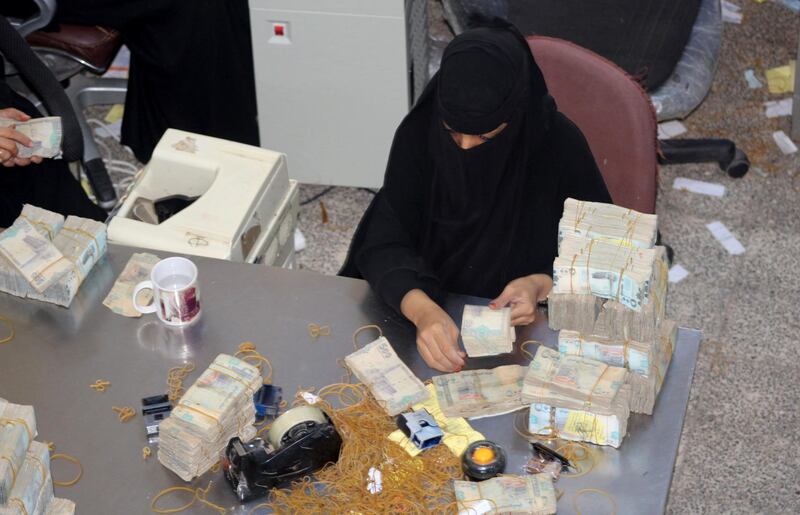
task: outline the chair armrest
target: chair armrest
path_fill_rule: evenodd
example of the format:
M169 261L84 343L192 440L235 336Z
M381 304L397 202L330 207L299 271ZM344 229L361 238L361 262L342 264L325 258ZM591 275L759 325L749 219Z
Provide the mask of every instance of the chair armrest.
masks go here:
M52 20L56 11L57 0L33 0L39 10L39 14L26 20L12 23L20 34L24 37L48 25Z

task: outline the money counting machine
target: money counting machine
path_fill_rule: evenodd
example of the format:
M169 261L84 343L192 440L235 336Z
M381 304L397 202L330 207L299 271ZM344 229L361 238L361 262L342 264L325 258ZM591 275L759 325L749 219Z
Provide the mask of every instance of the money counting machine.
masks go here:
M264 496L271 488L280 487L338 460L342 440L328 416L320 409L310 406L300 406L289 410L276 419L267 434L267 443L258 438L246 443L237 437L232 439L227 446L223 460L223 468L225 476L241 502Z
M109 224L108 233L110 242L130 246L251 263L261 263L278 266L292 266L294 252L294 235L298 206L297 182L289 179L285 155L261 148L169 128L158 143L151 160L140 173L126 195L119 211Z

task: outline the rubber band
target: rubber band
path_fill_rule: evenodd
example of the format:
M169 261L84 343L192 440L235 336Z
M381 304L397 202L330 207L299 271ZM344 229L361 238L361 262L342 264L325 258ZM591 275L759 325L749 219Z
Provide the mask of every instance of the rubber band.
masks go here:
M360 333L368 329L373 329L377 330L379 334L379 338L384 336L381 328L377 325L373 324L369 324L360 327L354 332L352 337L354 350L358 350L359 348L357 341L357 338Z
M239 344L238 349L234 354L234 356L257 368L261 374L263 371L262 363L266 364L268 368L268 372L266 378L262 379L264 384L270 384L273 373L273 367L271 361L266 357L257 351L255 344L252 342L246 341ZM257 363L250 363L247 359L254 359L258 361Z
M97 379L94 384L89 385L90 388L98 392L104 392L111 384L111 382L106 380L98 379Z
M20 418L0 418L0 426L11 424L16 425L22 425L25 429L31 442L34 438L34 436L27 423L24 419Z
M24 502L20 499L15 497L8 500L8 504L9 504L13 503L17 505L24 515L29 515L27 510L25 507Z
M151 447L145 446L142 452L143 460L146 460L151 456L152 452L150 448Z
M524 341L520 344L520 350L522 354L532 360L536 357L524 347L528 344L535 343L541 345L545 345L541 341L533 339L529 339Z
M602 490L594 488L584 488L577 491L574 496L572 500L572 505L576 515L581 515L581 512L578 507L578 499L583 495L587 493L592 493L600 495L606 497L611 503L613 507L612 515L616 515L618 510L617 504L614 498L608 493Z
M113 406L112 409L114 411L118 414L118 418L120 422L125 423L133 419L136 415L136 411L131 407L126 406L124 407L119 407Z
M84 236L90 239L94 242L95 246L95 251L99 254L100 250L100 246L95 236L88 232L81 229L76 229L64 226L60 229L59 234L63 231L67 231L76 234ZM82 241L78 243L83 243Z
M10 456L0 455L0 460L4 460L8 463L12 473L12 480L11 485L15 484L16 478L16 470Z
M195 363L190 361L183 365L169 369L167 376L168 394L168 400L173 404L180 399L185 391L183 387L183 382L190 372L192 372L195 368Z
M70 487L78 483L82 477L83 473L83 468L81 462L76 458L72 456L62 453L53 454L50 458L51 462L57 459L63 459L72 463L78 466L79 470L77 476L73 479L69 481L57 481L53 478L53 485L57 486L66 487Z
M185 486L176 486L174 487L167 488L161 491L152 499L150 507L152 512L163 514L168 514L181 512L186 510L196 503L196 490ZM192 499L185 505L175 508L157 508L156 505L157 501L163 496L176 491L184 491L192 494Z
M329 336L331 333L331 329L329 325L325 325L321 326L315 323L309 323L307 327L309 335L312 339L317 339L321 336Z
M8 335L0 339L0 345L5 344L10 342L14 339L15 335L15 330L12 320L2 315L0 315L0 320L8 329Z
M19 218L22 218L31 224L35 226L42 226L48 234L48 238L51 242L55 238L53 233L55 228L49 224L39 220L34 220L25 215L21 214L20 213Z
M56 448L56 447L54 442L50 441L51 442L44 442L47 446L49 451L52 452L54 452Z

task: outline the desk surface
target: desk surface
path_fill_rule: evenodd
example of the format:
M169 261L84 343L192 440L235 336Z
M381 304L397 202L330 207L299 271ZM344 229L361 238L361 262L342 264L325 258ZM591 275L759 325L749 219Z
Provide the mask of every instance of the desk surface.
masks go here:
M142 461L142 449L146 442L141 415L126 424L119 423L111 406L131 406L139 410L141 397L164 393L167 370L191 358L198 368L184 383L188 386L219 352L233 353L241 341L252 341L274 364L273 382L291 396L299 385L321 387L341 380L342 370L335 361L352 351L351 333L362 324L378 324L401 357L423 381L437 373L425 365L415 348L413 326L379 302L364 281L193 257L198 266L205 314L195 326L185 330L168 329L150 315L135 320L116 315L101 304L133 250L111 246L109 255L98 263L69 310L0 294L0 313L12 319L18 336L9 344L0 345L0 395L10 401L35 406L40 441L54 441L58 451L74 455L82 461L85 475L74 488L56 488L56 495L75 500L80 514L149 513L150 499L164 487L185 484L154 458ZM590 474L576 478L562 478L556 486L564 491L558 509L571 514L574 492L581 488L601 488L614 496L620 513L655 513L664 511L700 341L700 332L680 329L673 360L653 416L632 415L621 449L602 448L603 458ZM507 473L519 473L529 454L529 446L512 428L514 414L474 421L472 426L505 448L509 456ZM220 473L207 475L193 484L204 487L210 477L215 480L209 499L244 514ZM557 334L547 327L545 312L540 313L535 323L519 331L519 342L531 337L555 347ZM512 355L467 360L467 368L485 368L528 361L518 350ZM583 513L611 513L606 500L588 496L579 503ZM306 331L308 322L331 325L332 335L313 342ZM446 307L459 325L464 301L479 300L455 296ZM58 459L53 465L55 477L64 481L74 476L71 465ZM96 393L87 386L102 377L113 383L104 393Z

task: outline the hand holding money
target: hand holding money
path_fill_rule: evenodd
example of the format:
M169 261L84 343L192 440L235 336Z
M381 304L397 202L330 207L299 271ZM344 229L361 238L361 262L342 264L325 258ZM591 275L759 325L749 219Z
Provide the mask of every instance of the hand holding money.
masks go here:
M534 274L516 279L510 282L499 296L489 304L492 309L505 307L510 304L512 308L511 317L511 325L515 326L531 324L535 319L536 307L539 301L545 299L550 291L553 283L551 278L545 274Z
M41 162L41 157L30 159L18 156L18 146L23 145L30 148L32 145L31 139L21 132L14 129L14 121L25 122L29 120L30 116L14 108L9 108L0 110L0 116L8 125L4 125L0 126L0 163L7 167L16 166L24 166L32 162L38 163Z
M421 290L415 289L407 293L403 298L401 304L401 311L417 328L417 348L428 366L437 370L445 372L453 372L461 369L464 365L465 353L458 348L458 338L459 330L450 316Z
M41 158L59 158L61 154L62 126L60 117L48 117L32 119L27 115L15 109L0 110L0 159L5 167L9 167L17 165L24 166L32 162L37 163L41 162Z

